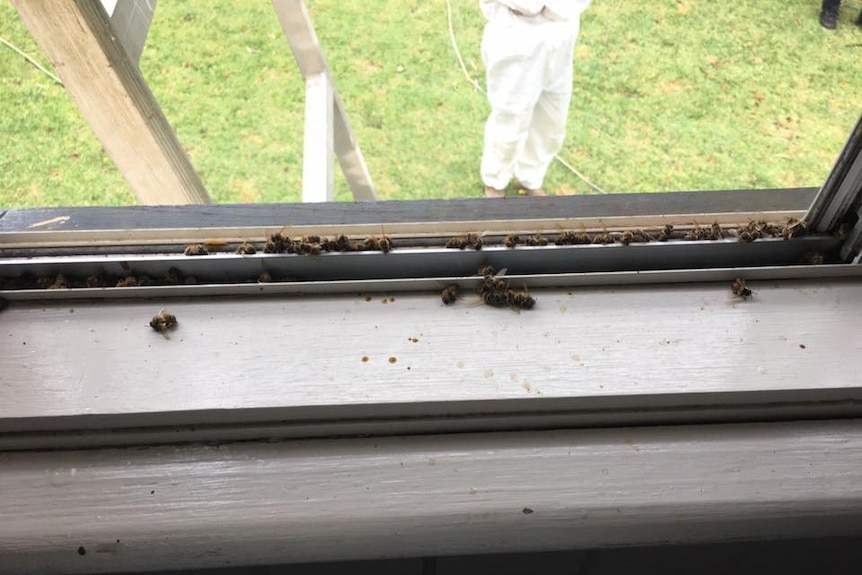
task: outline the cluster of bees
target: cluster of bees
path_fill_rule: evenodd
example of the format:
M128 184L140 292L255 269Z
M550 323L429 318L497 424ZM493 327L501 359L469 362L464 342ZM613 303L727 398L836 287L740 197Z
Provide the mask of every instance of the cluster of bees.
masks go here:
M560 246L598 244L605 245L619 243L626 245L634 243L663 242L673 239L689 241L713 241L735 236L740 241L749 242L768 237L789 239L803 234L807 230L804 222L791 218L783 225L771 224L765 221L752 221L734 230L726 231L716 222L705 227L695 222L690 229L675 231L673 225L667 224L660 229L649 231L638 229L610 232L606 231L589 233L585 231L563 230L552 241L540 233L523 236L511 233L503 238L502 245L508 248L514 248L519 245L535 247L552 244ZM332 238L325 238L315 235L292 238L279 232L269 235L263 249L264 253L317 255L324 252L391 251L394 247L391 239L386 234L379 237L369 236L363 241L352 240L343 234ZM486 245L483 237L475 233L467 233L454 236L446 240L444 246L450 249L467 249L480 250ZM183 253L188 256L209 255L208 243L187 245ZM239 254L248 255L257 253L256 247L251 242L243 242L234 252ZM217 242L222 248L227 242Z
M508 281L504 279L505 269L498 272L491 266L484 265L477 270L482 279L477 290L480 300L486 305L494 307L508 307L518 310L528 310L533 308L536 302L527 289L519 290L511 289ZM442 302L446 305L450 305L456 302L460 294L459 285L453 284L444 289L441 294Z
M86 276L75 276L59 273L55 275L35 276L27 274L6 282L11 289L30 289L34 287L42 289L98 288L115 287L121 288L130 287L177 285L195 285L199 282L194 275L184 275L174 267L170 267L165 274L158 277L153 277L142 274L136 274L129 269L129 275L123 276L113 275L100 272Z
M807 228L806 224L802 221L791 218L782 226L778 226L764 221L751 221L745 226L740 227L737 231L737 237L742 241L749 242L768 237L789 239L803 234Z
M657 231L647 231L640 229L612 232L604 231L596 233L589 233L585 231L562 230L553 241L556 246L620 243L627 246L632 243L665 242L672 239L691 241L715 241L735 236L740 241L749 242L768 237L789 239L803 234L807 230L804 222L791 218L783 225L770 224L764 221L752 221L734 231L726 231L716 222L708 226L702 226L695 222L691 228L686 231L675 231L673 225L667 224ZM503 245L508 248L514 248L518 245L537 246L549 245L548 239L539 234L529 236L522 238L514 233L504 237Z
M386 254L393 249L393 241L385 234L379 237L371 236L366 237L364 241L352 241L346 236L342 234L332 238L323 238L316 235L304 236L300 238L293 239L279 232L270 235L264 248L264 253L277 253L317 255L323 252L346 252L369 251L380 251Z

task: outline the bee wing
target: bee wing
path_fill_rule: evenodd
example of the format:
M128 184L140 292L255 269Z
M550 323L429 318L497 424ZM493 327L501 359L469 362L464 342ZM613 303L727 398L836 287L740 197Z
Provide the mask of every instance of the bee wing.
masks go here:
M507 268L502 268L496 273L494 277L497 278L504 277L507 272Z

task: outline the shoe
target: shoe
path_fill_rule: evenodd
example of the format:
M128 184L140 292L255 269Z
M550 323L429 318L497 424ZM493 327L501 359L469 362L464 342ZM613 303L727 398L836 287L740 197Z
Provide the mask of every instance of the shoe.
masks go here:
M837 23L837 14L830 13L822 11L820 15L820 23L823 28L830 30L835 30Z
M506 194L505 190L497 189L491 186L485 186L485 198L504 198Z

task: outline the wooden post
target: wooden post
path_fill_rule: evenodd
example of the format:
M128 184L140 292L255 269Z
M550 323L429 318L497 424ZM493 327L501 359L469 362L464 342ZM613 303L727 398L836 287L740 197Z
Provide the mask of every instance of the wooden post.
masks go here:
M303 202L325 202L334 200L333 88L329 78L325 72L306 78L305 125L303 167Z
M335 132L332 136L334 151L338 158L346 179L356 200L376 200L375 190L366 164L351 129L341 100L334 86L333 80L303 0L271 0L301 72L307 81L321 74L326 75L332 94L332 108L331 120L326 129ZM310 130L320 129L320 124L310 126L306 123L306 143ZM307 91L307 98L311 91L310 87ZM306 113L307 123L309 117Z
M51 62L79 109L142 204L182 204L211 203L210 198L139 70L117 38L106 12L98 0L11 0L17 12L44 53Z

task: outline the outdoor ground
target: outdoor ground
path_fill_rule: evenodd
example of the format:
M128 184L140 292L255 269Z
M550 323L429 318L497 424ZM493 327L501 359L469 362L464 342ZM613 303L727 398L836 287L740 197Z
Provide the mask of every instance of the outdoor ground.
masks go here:
M605 191L618 192L820 186L862 110L862 29L853 25L861 3L844 1L837 31L825 32L817 23L818 0L648 0L595 0L584 16L575 61L575 85L567 140L561 156ZM304 86L270 3L264 0L160 1L140 67L215 201L227 203L299 201L301 194ZM460 70L449 35L446 0L308 0L310 13L381 199L455 198L481 195L478 168L487 103ZM62 87L4 45L0 47L0 207L134 204L135 199ZM452 0L453 28L470 75L484 83L479 47L483 22L476 0ZM0 0L0 37L47 64L7 0ZM597 193L557 163L550 170L545 187L558 194ZM349 199L348 189L339 174L338 198Z

